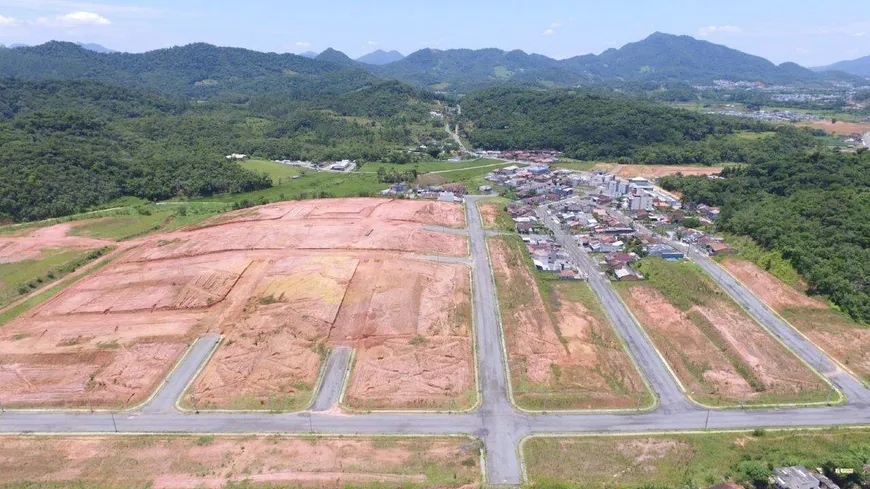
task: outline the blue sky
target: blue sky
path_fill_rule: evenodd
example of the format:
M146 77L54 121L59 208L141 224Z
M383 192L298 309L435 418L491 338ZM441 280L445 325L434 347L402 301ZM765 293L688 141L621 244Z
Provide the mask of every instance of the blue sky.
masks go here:
M506 0L403 0L241 1L219 0L0 0L0 43L37 44L52 39L100 43L113 49L136 52L200 41L226 46L239 46L263 51L286 52L320 51L330 46L356 57L379 48L409 53L420 48L485 48L520 49L559 58L601 51L643 38L655 31L688 35L726 45L779 62L793 61L810 66L870 55L870 16L855 1L735 0L722 1L656 0L551 0L538 2Z

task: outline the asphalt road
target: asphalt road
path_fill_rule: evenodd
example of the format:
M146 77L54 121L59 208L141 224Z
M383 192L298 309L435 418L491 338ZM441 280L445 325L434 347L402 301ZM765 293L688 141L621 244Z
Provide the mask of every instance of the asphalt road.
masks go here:
M870 410L863 401L870 395L866 389L835 370L822 370L846 390L850 403L839 407L751 410L708 411L688 402L673 377L609 284L598 275L588 258L570 237L557 233L559 239L590 275L590 283L658 396L662 407L652 412L614 414L523 414L514 409L509 401L507 377L497 309L497 298L487 254L485 236L474 198L470 198L467 208L472 264L475 339L479 362L479 385L482 397L479 409L468 414L381 413L349 415L315 411L287 414L215 412L183 413L173 409L174 403L211 354L220 339L213 335L203 337L193 347L148 404L135 410L119 412L7 411L0 414L0 433L36 432L41 433L222 433L427 434L431 435L463 433L482 438L486 451L487 483L495 485L519 485L522 481L517 448L520 440L529 434L632 432L870 424ZM343 379L342 357L333 353L314 405L315 410L333 404ZM809 344L807 348L794 348L811 363L826 361Z
M311 407L311 411L326 411L338 404L349 366L352 352L352 348L345 346L336 346L332 351L327 359L326 370L315 399Z

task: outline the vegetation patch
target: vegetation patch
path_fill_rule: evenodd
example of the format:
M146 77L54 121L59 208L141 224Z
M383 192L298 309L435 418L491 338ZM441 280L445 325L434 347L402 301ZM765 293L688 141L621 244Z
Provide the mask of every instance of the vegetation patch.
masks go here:
M865 466L870 460L870 433L866 429L848 430L831 430L813 431L763 431L710 434L701 434L560 438L532 438L525 443L523 450L531 486L542 489L606 488L617 487L626 489L708 487L727 482L737 483L749 488L766 489L773 468L800 464L812 469L820 468L843 488L865 482L866 474ZM853 474L837 474L837 468L854 470Z

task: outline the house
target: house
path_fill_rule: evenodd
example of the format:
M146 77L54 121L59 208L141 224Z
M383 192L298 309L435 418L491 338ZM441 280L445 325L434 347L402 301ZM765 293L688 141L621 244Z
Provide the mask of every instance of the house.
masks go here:
M529 234L533 231L534 227L532 224L528 223L524 223L520 222L521 223L516 223L516 232L522 234Z
M724 243L712 241L706 245L707 250L710 255L715 255L730 254L734 252L734 251L731 247Z
M627 253L620 253L616 252L607 254L604 258L609 268L614 269L619 269L625 267L635 259L634 255Z
M618 281L637 281L643 278L635 271L629 267L625 267L614 270L614 275Z
M559 280L582 280L582 276L574 270L562 270L559 274Z
M774 469L774 475L772 479L773 485L778 489L820 489L822 483L819 477L824 477L826 488L830 489L829 484L840 489L829 479L820 474L815 474L811 472L803 466L793 466Z
M647 255L660 258L667 260L679 260L685 258L685 254L666 244L651 244L646 247Z

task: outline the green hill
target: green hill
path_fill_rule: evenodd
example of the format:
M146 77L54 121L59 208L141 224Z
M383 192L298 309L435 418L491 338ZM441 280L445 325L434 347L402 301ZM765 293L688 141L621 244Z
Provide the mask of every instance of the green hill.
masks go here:
M291 54L262 53L245 49L220 47L202 43L164 49L139 54L123 53L97 53L72 43L54 41L38 46L13 49L0 49L0 75L33 80L64 79L85 79L147 90L165 95L205 98L224 93L281 93L299 98L303 98L344 93L374 83L378 78L364 70L328 61L316 60Z

